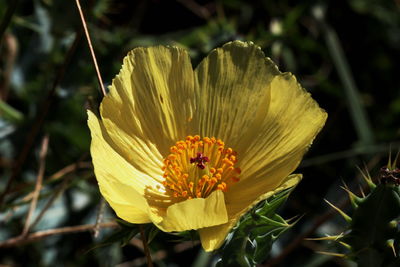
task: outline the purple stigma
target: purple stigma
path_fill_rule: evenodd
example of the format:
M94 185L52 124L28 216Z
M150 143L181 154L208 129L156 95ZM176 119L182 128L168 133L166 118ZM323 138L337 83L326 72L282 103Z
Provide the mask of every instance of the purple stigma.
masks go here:
M202 153L198 152L196 157L194 157L190 158L190 162L191 164L196 163L196 166L200 168L201 169L205 169L205 163L209 162L209 158L203 155Z

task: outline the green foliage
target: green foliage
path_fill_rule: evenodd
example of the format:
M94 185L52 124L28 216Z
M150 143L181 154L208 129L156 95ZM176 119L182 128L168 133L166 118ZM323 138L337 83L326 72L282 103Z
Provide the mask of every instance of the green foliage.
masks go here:
M244 215L228 236L227 240L220 250L221 258L216 266L253 266L264 261L268 256L274 241L283 233L293 226L276 213L277 208L279 208L288 197L292 189L288 189L260 203L249 212Z
M140 231L138 226L134 224L131 224L119 219L117 219L118 225L119 223L119 228L111 233L100 242L93 247L92 249L97 249L102 247L111 245L115 243L119 243L121 247L128 245L132 238L134 238Z
M120 219L115 219L119 226L116 230L112 231L109 235L105 237L92 248L92 250L111 245L117 243L122 247L127 246L133 237L137 236L140 232L140 227L142 227L144 232L146 236L147 243L150 244L160 231L160 230L151 224L144 225L132 224Z

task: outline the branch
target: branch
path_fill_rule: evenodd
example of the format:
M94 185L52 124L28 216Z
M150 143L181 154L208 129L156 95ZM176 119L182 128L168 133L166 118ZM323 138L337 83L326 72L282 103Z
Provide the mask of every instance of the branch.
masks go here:
M12 247L32 242L42 239L46 237L60 234L79 233L79 232L92 231L96 226L95 224L90 224L86 225L83 225L67 227L53 229L40 231L23 236L21 235L17 237L6 240L0 243L0 248L8 247ZM114 228L118 227L118 224L114 222L107 223L103 223L97 226L102 228Z
M42 187L42 184L46 161L45 160L47 154L48 148L49 137L46 135L43 139L41 148L40 153L39 171L38 172L36 183L28 213L26 219L25 225L21 235L25 237L28 233L30 228L30 224L31 218L36 208L38 198L40 194L40 191Z

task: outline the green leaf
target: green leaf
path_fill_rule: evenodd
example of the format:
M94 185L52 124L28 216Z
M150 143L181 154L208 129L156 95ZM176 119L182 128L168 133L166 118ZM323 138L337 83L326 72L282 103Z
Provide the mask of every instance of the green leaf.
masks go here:
M152 241L160 231L159 229L152 224L150 224L150 226L148 230L146 231L148 232L147 237L147 242L149 245Z
M12 122L20 122L24 119L24 115L19 111L12 107L2 100L0 98L0 117L2 117Z
M139 232L139 229L137 225L131 224L122 220L118 219L116 219L117 222L120 226L120 228L114 231L108 236L106 237L100 242L91 248L89 251L92 250L111 245L118 242L121 244L121 247L128 245L131 239L136 236Z
M118 218L115 219L115 220L120 226L124 228L124 227L133 228L137 228L137 225L135 224L130 223Z
M289 195L292 189L288 189L281 192L267 200L261 202L254 207L251 211L244 215L228 236L227 240L224 245L220 250L221 258L217 265L218 266L254 266L267 258L271 249L273 243L279 236L294 224L288 224L282 217L275 213L278 208L282 205Z

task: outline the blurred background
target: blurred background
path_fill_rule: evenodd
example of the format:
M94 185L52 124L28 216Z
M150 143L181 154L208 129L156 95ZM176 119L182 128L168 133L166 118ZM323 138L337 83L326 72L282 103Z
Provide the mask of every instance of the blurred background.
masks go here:
M249 40L262 47L266 55L274 60L282 71L292 72L313 97L329 114L328 121L296 172L303 173L304 178L279 213L287 219L300 214L303 218L276 242L269 258L262 266L355 266L345 259L317 253L317 251L342 252L338 246L327 242L304 240L305 237L316 237L344 232L344 220L322 200L327 199L351 214L346 192L341 188L344 183L360 195L360 172L357 167L370 169L371 176L376 177L379 168L386 165L390 148L396 154L400 145L400 0L303 1L231 0L207 1L181 0L174 1L152 0L125 1L121 0L81 1L104 83L108 85L119 70L124 56L134 47L161 44L176 45L187 48L190 52L194 67L212 49L232 40ZM102 201L93 172L89 151L90 135L86 122L86 109L97 107L102 98L75 1L37 0L2 0L0 6L0 266L139 266L146 263L140 241L134 239L122 248L118 242L102 248L92 249L113 229L106 223L113 220L114 214ZM150 245L156 266L208 266L217 257L202 252L197 242L171 242L169 234L157 234ZM4 241L24 233L75 226L68 233L37 236L38 241L4 247ZM43 183L35 210L32 214L30 228L24 227L38 176L43 172ZM100 218L104 225L90 231Z

